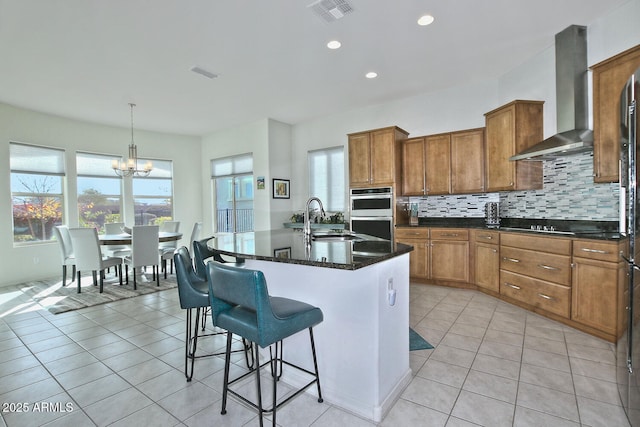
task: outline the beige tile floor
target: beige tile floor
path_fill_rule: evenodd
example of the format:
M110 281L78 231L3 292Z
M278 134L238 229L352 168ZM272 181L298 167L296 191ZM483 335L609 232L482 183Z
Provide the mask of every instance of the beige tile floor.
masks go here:
M256 414L231 400L226 416L220 415L223 360L216 357L197 360L194 381L187 383L183 375L184 312L179 308L177 290L166 291L57 315L39 309L18 292L4 292L0 288L0 397L2 420L0 426L152 426L201 425L232 426L257 425ZM413 328L434 345L436 349L410 352L413 379L381 424L385 426L628 426L614 383L614 351L610 344L478 292L417 284L411 286L410 321ZM370 426L375 424L326 403L318 403L312 396L302 395L284 407L277 416L280 426ZM224 346L224 337L215 337L200 342L206 351ZM237 357L236 370L242 369L241 357ZM49 408L39 406L43 402L50 404ZM21 408L30 412L15 412Z

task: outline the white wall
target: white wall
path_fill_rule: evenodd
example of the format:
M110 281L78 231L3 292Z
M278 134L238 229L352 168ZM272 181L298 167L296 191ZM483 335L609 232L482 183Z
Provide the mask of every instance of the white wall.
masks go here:
M71 120L0 104L0 172L2 176L0 188L0 257L1 267L0 286L58 275L61 271L59 249L56 242L50 242L30 245L14 246L13 239L9 163L9 141L20 142L65 149L66 171L66 202L70 209L65 216L65 221L71 226L77 226L78 222L75 176L75 150L126 156L130 137L130 128L118 128ZM198 156L200 149L200 138L135 130L135 139L140 156L173 160L174 182L174 217L181 222L181 231L189 236L194 222L200 218L202 210L200 200L199 167L193 168L193 160Z
M272 179L274 178L290 180L290 188L299 185L299 179L292 179L292 152L291 125L273 120L269 120L268 142L269 146L269 172L271 179L267 180L265 184L270 198L270 220L269 229L273 229L282 228L282 224L290 219L292 212L292 203L291 199L272 199Z

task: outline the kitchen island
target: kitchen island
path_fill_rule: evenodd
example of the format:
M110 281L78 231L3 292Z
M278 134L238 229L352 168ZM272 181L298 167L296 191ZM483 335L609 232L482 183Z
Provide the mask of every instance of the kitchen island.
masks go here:
M324 321L314 328L314 334L323 396L325 401L377 422L381 420L411 379L409 363L409 258L410 246L361 235L357 239L339 240L334 238L312 241L310 246L304 243L302 232L281 230L233 234L221 234L210 240L210 247L220 250L223 255L245 259L246 267L264 272L270 295L297 299L321 308L324 314ZM308 334L301 332L285 340L284 348L285 358L297 364L311 368L312 362ZM285 368L283 381L294 386L303 385L306 379ZM306 392L314 394L316 390L312 387Z

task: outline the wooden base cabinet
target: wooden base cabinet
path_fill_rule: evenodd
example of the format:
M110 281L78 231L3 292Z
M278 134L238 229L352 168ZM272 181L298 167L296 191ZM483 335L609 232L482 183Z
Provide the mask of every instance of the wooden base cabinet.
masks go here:
M501 233L500 240L500 294L525 304L535 309L569 319L570 315L571 293L571 239L535 236L513 233Z
M410 277L422 281L430 277L429 270L428 255L429 249L428 245L429 229L425 227L415 228L398 228L395 232L395 242L413 246L414 250L410 254Z
M625 250L620 243L612 242L581 240L574 240L573 245L572 305L571 319L582 324L617 338L623 329L623 319L618 312L620 307L624 306L621 300L624 294L626 274L625 266L620 257L620 252Z
M465 229L441 228L430 228L424 227L410 228L396 228L396 242L412 245L414 250L410 256L410 276L421 281L429 280L436 284L469 284L470 279L469 268L469 230Z
M431 278L435 281L469 283L469 230L456 228L430 228L430 252L429 261L431 274Z
M471 230L471 242L473 253L471 265L472 265L474 281L475 285L492 292L499 293L500 287L499 273L500 265L499 240L500 232L489 230Z

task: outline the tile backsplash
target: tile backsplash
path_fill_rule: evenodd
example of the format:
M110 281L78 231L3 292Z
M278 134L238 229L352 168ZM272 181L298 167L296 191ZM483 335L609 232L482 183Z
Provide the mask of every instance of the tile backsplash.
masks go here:
M619 187L618 183L594 184L593 179L593 153L582 153L543 162L543 189L480 194L415 197L410 198L410 203L418 203L418 217L484 217L484 205L488 202L500 202L500 216L506 218L520 218L617 221L619 206Z

